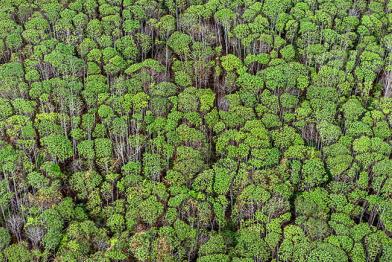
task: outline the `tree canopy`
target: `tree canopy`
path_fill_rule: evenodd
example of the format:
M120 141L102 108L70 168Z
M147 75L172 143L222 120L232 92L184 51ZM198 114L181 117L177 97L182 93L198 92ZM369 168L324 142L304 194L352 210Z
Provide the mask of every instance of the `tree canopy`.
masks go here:
M37 0L1 0L0 5L0 261L11 262L81 261L202 262L321 261L392 262L392 2L383 0Z

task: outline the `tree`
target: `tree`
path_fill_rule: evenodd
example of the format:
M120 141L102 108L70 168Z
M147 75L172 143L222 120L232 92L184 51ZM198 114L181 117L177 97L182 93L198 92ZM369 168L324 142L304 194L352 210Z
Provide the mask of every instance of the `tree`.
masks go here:
M260 239L260 228L254 227L245 228L240 230L238 240L234 253L237 257L250 258L255 258L261 260L268 260L270 257L270 251L265 241Z
M227 72L231 72L240 69L242 66L242 62L239 58L234 55L230 54L227 55L222 57L221 56L221 61L223 69L227 71Z
M97 158L101 158L110 157L112 156L112 141L106 138L98 138L94 140L95 149L95 153Z
M149 248L151 240L151 232L142 231L133 235L131 239L130 248L132 253L138 260L143 261L150 259L151 255L149 251Z
M53 159L62 162L67 159L73 156L73 150L71 142L69 141L67 137L60 135L51 135L41 139L42 144L46 147L48 153L52 158Z
M324 182L326 182L328 178L325 170L323 162L319 159L315 158L317 159L314 159L306 160L303 166L302 165L303 183L303 188L306 189L319 186Z
M2 227L1 229L0 227L0 250L4 250L10 244L11 240L11 236L8 231L7 229Z
M154 154L146 153L143 156L143 163L144 169L143 167L143 172L145 176L150 178L154 180L158 180L160 178L161 172L161 160L159 155L158 154Z
M183 57L185 57L189 54L190 50L190 46L189 46L192 40L192 39L189 35L176 31L171 35L167 41L167 45L177 54Z
M344 251L337 247L331 244L327 243L321 243L317 245L316 249L312 250L309 255L308 261L334 261L338 259L342 261L348 261L348 258Z
M140 203L142 207L140 210L140 217L142 220L150 225L153 225L161 215L163 211L163 206L161 203L160 204L156 198L151 196L142 202Z
M27 247L27 243L21 242L22 243L14 244L10 245L9 247L4 250L4 254L8 261L20 261L24 262L33 261L29 250Z
M94 145L94 141L90 140L83 140L85 141L81 141L78 145L78 152L80 156L89 160L94 160L95 156Z
M279 250L279 257L284 260L288 260L299 261L306 260L311 249L311 245L309 240L306 236L302 229L298 226L294 225L290 225L284 228L284 238Z
M102 178L99 174L94 171L88 171L86 172L77 172L73 174L72 175L69 182L72 189L78 194L78 198L83 199L87 199L88 195L94 191L101 183L102 182Z

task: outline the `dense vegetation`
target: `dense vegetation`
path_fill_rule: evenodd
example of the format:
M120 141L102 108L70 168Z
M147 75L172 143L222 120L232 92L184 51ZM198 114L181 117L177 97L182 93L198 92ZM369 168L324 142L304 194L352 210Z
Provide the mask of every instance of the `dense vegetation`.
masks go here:
M384 0L55 0L1 0L0 8L0 261L18 262L37 261L138 261L257 262L266 261L355 262L392 261L392 11L392 1Z

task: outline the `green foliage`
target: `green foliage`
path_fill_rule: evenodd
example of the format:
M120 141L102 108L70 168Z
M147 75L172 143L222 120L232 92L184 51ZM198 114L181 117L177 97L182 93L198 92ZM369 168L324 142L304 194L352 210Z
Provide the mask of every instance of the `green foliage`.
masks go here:
M95 153L97 158L101 158L110 157L112 156L112 141L106 138L98 138L94 140L95 149Z
M328 243L319 243L316 248L310 252L309 256L308 261L337 261L335 260L344 261L348 261L348 258L344 251L337 247Z
M10 245L9 247L4 250L4 254L8 262L9 261L19 261L24 262L33 261L31 255L31 254L27 246L27 243L21 242L22 243L14 244Z
M189 44L190 45L192 41L192 39L189 35L176 31L170 37L167 42L167 45L177 54L182 55L184 56L189 54L190 50Z
M94 143L94 141L90 140L84 140L78 144L78 152L80 156L87 159L92 160L95 158Z
M151 225L155 223L162 213L163 211L163 207L161 203L154 197L153 198L152 196L147 199L141 202L140 204L142 207L139 214L141 218L144 222L149 224Z
M86 172L78 172L73 174L69 181L71 187L74 191L78 193L78 197L81 199L86 199L91 192L101 184L102 178L99 174L93 171L88 171Z
M73 150L71 142L69 141L67 137L60 135L52 135L42 138L42 143L47 149L49 155L54 159L61 161L63 161L73 156Z
M392 113L392 5L390 1L214 0L55 0L19 1L0 0L0 261L103 261L198 261L202 262L305 261L392 261L392 163L391 159Z
M235 55L229 54L228 55L221 57L221 59L222 67L228 72L237 70L241 68L242 64L241 60L237 57Z
M326 171L325 171L323 162L319 159L310 159L306 161L305 162L302 167L303 181L303 187L307 189L317 186L320 186L322 183L327 181L327 176Z
M245 228L240 230L238 238L238 242L235 248L235 254L238 254L239 257L250 258L256 258L262 260L268 260L270 256L270 251L267 245L263 239L260 239L260 229L254 226L254 228L250 227L251 228Z
M7 229L2 227L1 229L0 227L0 250L4 250L9 244L11 240L11 236Z

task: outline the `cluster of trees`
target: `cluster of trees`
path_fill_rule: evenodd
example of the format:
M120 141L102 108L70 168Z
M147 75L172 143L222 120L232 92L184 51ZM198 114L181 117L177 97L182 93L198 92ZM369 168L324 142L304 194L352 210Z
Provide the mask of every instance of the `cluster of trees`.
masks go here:
M191 261L206 262L297 261L352 262L392 261L392 1L379 0L12 0L1 0L0 9L0 260L12 262L37 261Z

